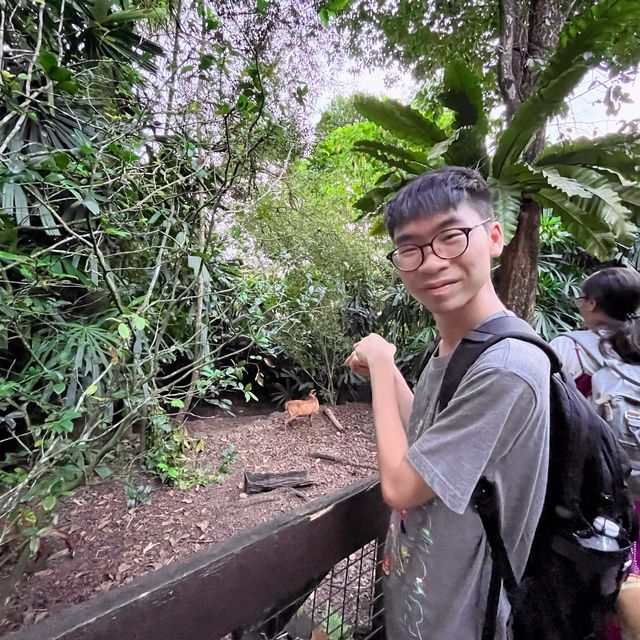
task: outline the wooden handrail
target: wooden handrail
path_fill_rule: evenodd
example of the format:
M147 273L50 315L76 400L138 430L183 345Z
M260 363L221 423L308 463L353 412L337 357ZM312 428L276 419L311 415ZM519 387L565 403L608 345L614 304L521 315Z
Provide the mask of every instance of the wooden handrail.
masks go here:
M297 597L311 581L327 573L335 564L386 532L389 510L383 503L378 478L369 478L340 491L320 498L299 509L232 538L226 542L150 573L129 584L102 595L94 600L74 606L37 624L5 635L4 640L215 640L236 629L247 628L261 621L278 607Z

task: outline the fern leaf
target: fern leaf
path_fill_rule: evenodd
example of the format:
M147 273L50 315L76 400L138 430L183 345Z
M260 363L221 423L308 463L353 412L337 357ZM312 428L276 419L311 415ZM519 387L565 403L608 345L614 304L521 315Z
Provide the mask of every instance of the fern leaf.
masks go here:
M597 216L589 213L567 198L565 194L558 190L550 187L544 187L531 196L544 207L552 209L556 215L560 216L565 227L579 245L586 251L601 260L607 260L615 248L615 237L605 222Z
M513 184L507 184L491 178L488 180L493 199L493 206L495 219L499 222L503 230L505 241L507 245L515 234L517 227L517 222L521 207L522 199L522 193L519 187Z
M428 147L447 138L447 134L435 124L426 118L417 110L391 99L380 100L370 96L357 96L354 100L354 106L362 116L375 123L399 138L414 144Z
M583 198L578 199L576 203L590 213L599 217L607 224L617 238L622 241L627 240L634 230L629 223L631 212L623 203L617 192L613 189L614 185L605 177L596 171L584 167L566 166L561 165L556 168L559 173L577 183L587 192L588 202Z
M488 123L484 108L484 104L480 80L477 73L472 70L465 61L458 59L450 63L445 69L441 97L443 104L455 113L455 128L470 126L475 126L480 134L486 135L488 128Z
M451 138L451 141L444 155L445 160L447 164L468 167L476 169L483 175L486 176L488 172L488 164L487 153L483 135L477 127L463 127L455 132Z
M375 141L363 140L354 143L353 147L354 151L364 153L377 160L393 167L399 168L411 174L418 175L431 167L426 154L412 151L399 147Z
M581 138L548 147L539 155L535 162L536 166L557 165L579 165L598 166L604 169L615 169L627 177L635 177L636 167L640 162L640 138L639 134L627 135L615 133L595 140Z
M588 69L598 64L605 54L627 29L634 26L640 28L640 3L636 0L605 0L590 7L580 16L567 24L562 31L559 44L546 67L539 76L531 96L521 105L511 122L500 137L493 163L493 175L499 178L505 166L517 161L528 146L538 130L544 125L547 119L559 111L567 97L580 81ZM637 48L630 63L635 63L640 57L640 48Z

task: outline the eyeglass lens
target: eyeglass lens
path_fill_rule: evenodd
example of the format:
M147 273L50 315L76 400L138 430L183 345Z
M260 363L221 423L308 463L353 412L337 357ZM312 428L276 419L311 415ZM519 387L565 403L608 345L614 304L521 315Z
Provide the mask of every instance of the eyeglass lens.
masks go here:
M459 256L467 249L468 237L464 230L456 229L451 230L446 230L436 235L431 242L431 247L434 253L439 257L443 259L452 259ZM408 245L398 248L393 255L393 262L398 269L403 270L413 270L418 268L423 260L423 251L427 248Z

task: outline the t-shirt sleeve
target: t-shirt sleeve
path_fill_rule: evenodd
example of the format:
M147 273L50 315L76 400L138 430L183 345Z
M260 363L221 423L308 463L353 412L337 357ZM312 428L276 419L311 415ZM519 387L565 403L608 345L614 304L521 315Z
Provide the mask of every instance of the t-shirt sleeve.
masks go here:
M584 371L583 366L579 358L578 353L579 347L574 340L567 336L558 336L550 342L550 346L554 349L562 364L563 369L570 378L574 380L580 376Z
M492 367L475 371L473 367L462 381L456 393L448 405L436 418L432 426L427 429L410 448L407 455L410 462L445 505L455 513L462 514L468 506L474 489L481 476L491 477L491 467L507 454L516 440L531 422L531 416L536 410L536 395L527 381L509 369Z

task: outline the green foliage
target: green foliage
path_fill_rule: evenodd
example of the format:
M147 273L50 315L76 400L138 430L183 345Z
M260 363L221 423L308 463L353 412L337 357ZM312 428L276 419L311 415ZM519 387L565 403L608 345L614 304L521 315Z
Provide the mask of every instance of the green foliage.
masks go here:
M555 212L581 248L601 260L611 257L619 245L630 246L637 230L639 191L632 181L631 172L640 160L637 134L608 136L600 140L567 143L548 149L528 163L523 159L529 140L553 112L553 103L544 108L535 91L497 141L497 152L491 165L493 172L488 178L493 192L496 217L503 226L507 243L515 233L523 199L528 198ZM360 141L353 146L356 152L364 153L387 165L387 172L380 176L381 185L371 189L354 203L367 216L375 215L374 231L380 228L379 218L382 204L413 176L418 175L428 168L446 164L473 167L486 175L490 167L485 146L486 119L478 119L481 112L479 81L459 60L448 65L444 84L443 103L456 109L455 129L445 140L428 142L418 151L384 145L374 141ZM369 97L366 110L378 124L384 123L390 133L417 141L423 128L422 122L397 126L387 114L388 104ZM550 64L557 65L556 57L566 57L569 50L574 60L591 61L592 56L576 55L576 48L593 42L584 38L569 24L559 50ZM578 22L589 27L589 33L596 38L593 23L610 18L606 12L597 16L591 11ZM581 76L575 76L558 90L558 98L563 100ZM540 95L547 95L544 83L553 82L545 71L539 78ZM532 110L536 112L535 126L530 125L534 117L525 115ZM475 119L476 125L459 126ZM417 133L412 137L408 131L412 126ZM378 116L378 111L385 114L384 120ZM621 19L616 12L614 21Z
M196 460L188 454L204 450L204 442L190 437L185 427L176 428L163 411L150 416L150 426L145 454L145 465L148 470L158 475L162 482L181 489L188 489L196 485L205 485L218 480L209 469L199 467Z
M446 139L446 133L415 109L388 98L381 100L365 95L361 95L356 98L354 102L356 108L361 115L398 137L412 144L429 147Z
M255 398L247 372L257 356L250 351L265 340L258 315L249 304L236 304L244 274L220 255L225 248L212 222L234 197L244 197L252 186L263 143L279 130L266 106L265 82L270 72L259 59L235 49L227 33L203 43L199 87L211 90L206 105L172 103L163 135L158 132L157 105L150 97L156 67L152 57L160 55L156 34L146 39L140 32L140 21L151 16L155 25L164 24L159 12L125 9L120 3L55 1L37 4L9 3L3 9L2 104L0 168L0 358L4 368L0 384L0 421L6 436L0 468L0 519L3 523L0 545L15 531L34 545L48 526L59 497L96 474L104 478L111 472L110 456L135 426L140 432L145 467L168 484L185 487L214 480L227 470L235 455L228 450L216 471L198 468L196 454L204 444L189 437L182 425L185 415L168 416L171 407L186 411L191 396L230 408L225 394L239 392L248 400ZM212 14L204 12L201 26L214 30Z
M604 0L586 10L582 15L565 25L560 36L559 44L538 78L533 92L519 109L499 139L493 162L492 172L495 177L500 177L504 169L518 161L535 135L550 117L558 113L571 93L589 69L599 64L610 50L611 43L620 40L625 29L640 27L640 5L634 0ZM635 66L640 58L640 46L633 49L636 57L631 61Z
M132 485L130 484L125 484L124 490L126 501L126 505L128 509L134 508L143 505L150 504L151 500L150 494L152 489L151 485L145 484Z
M473 72L461 59L454 59L445 68L442 90L442 103L455 114L454 128L459 129L463 127L475 127L481 135L486 135L488 131L488 125L481 85L478 74Z
M586 275L580 263L581 259L580 251L568 232L563 226L561 218L546 213L542 217L541 223L538 291L533 326L546 340L551 340L560 333L572 330L581 325L582 321L575 302L575 297L579 292L579 285Z
M325 630L327 635L330 640L353 640L352 626L345 622L339 611L333 611L329 603L325 605L323 620L321 627Z

